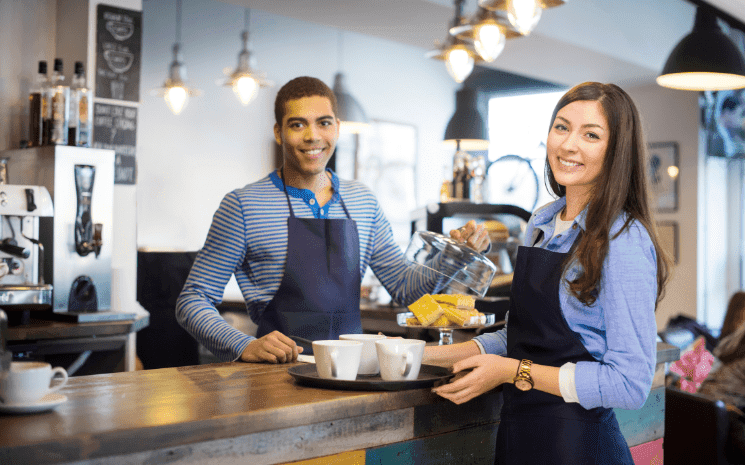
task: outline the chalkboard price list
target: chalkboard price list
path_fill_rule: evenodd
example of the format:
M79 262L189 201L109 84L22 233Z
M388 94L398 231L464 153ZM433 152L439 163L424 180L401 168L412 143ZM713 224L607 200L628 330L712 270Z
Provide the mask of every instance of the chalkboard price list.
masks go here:
M137 118L137 108L133 107L100 103L95 103L94 110L94 123L93 146L95 148L114 150L115 154L115 184L136 184L136 165L135 161Z

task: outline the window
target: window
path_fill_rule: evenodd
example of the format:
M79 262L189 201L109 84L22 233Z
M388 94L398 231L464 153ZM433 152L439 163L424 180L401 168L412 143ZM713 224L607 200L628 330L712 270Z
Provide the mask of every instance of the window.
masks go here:
M556 104L565 91L493 97L489 100L488 123L489 129L490 145L488 155L489 160L493 161L505 155L517 155L530 160L531 164L539 179L539 193L536 205L539 207L553 200L545 185L545 172L546 140L551 121L551 115Z

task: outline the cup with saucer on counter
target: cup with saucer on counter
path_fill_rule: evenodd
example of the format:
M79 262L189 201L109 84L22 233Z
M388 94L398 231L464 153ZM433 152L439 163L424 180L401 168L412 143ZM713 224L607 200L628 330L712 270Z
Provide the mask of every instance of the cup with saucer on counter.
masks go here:
M27 413L47 410L53 408L67 400L67 397L56 392L67 384L68 378L67 372L61 367L52 368L49 363L32 361L13 361L5 375L0 381L0 413ZM52 381L61 376L60 381L52 386Z

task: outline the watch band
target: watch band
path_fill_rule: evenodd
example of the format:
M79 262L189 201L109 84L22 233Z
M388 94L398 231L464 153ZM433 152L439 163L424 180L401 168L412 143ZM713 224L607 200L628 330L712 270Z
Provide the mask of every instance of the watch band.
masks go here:
M519 389L524 390L528 390L532 388L534 384L531 375L532 360L523 359L520 363L517 373L513 381ZM529 386L525 386L526 382Z

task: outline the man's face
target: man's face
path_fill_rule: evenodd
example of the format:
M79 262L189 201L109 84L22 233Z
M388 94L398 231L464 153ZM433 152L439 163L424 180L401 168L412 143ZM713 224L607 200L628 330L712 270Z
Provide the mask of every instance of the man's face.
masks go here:
M274 130L276 142L282 146L285 167L285 171L292 171L304 176L316 175L324 172L327 164L334 151L339 134L339 122L332 109L331 103L328 98L320 96L310 96L286 102L284 115L281 126L275 125Z

